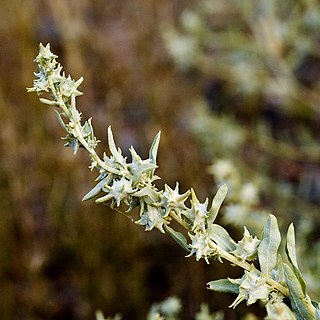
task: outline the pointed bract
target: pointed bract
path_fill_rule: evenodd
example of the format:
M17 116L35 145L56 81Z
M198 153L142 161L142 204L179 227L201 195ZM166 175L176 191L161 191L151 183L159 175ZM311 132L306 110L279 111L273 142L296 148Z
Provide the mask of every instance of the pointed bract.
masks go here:
M155 165L156 164L157 154L160 141L161 133L161 131L159 131L157 135L155 137L150 148L149 153L149 157L152 161Z

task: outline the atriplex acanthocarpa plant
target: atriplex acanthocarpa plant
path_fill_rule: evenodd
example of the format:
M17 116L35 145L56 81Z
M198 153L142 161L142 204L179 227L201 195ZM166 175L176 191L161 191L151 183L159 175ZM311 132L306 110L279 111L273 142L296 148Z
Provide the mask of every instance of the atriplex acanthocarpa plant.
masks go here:
M82 94L78 89L83 80L82 76L77 82L62 72L62 67L56 60L57 56L50 51L50 45L40 45L40 51L35 60L39 68L32 87L27 90L39 94L47 93L52 99L39 98L41 102L54 107L59 121L68 134L63 139L75 154L81 146L88 151L91 162L90 169L98 171L97 184L84 196L83 200L96 198L95 203L109 202L112 207L118 207L122 204L126 205L129 212L136 207L140 207L140 218L135 222L145 227L146 232L155 228L163 233L167 233L188 253L186 257L195 256L196 260L204 259L208 264L210 260L228 261L233 265L242 268L244 272L240 279L221 279L208 282L207 288L214 291L234 293L236 297L230 307L234 308L244 300L249 305L261 300L267 309L267 319L320 319L320 304L310 299L306 291L306 286L298 266L296 254L294 228L293 223L289 226L286 238L286 257L279 253L281 238L276 217L270 214L264 226L262 238L253 237L245 227L243 237L239 242L234 241L223 227L215 222L218 212L227 192L226 184L220 187L210 204L208 198L203 204L199 201L193 188L183 194L179 194L179 184L172 188L166 184L164 190L159 190L153 182L160 178L154 174L157 167L156 158L160 140L160 132L156 135L150 149L148 159L141 159L133 147L130 148L131 162L122 155L121 149L116 146L111 128L108 128L108 141L110 152L99 157L95 150L99 142L94 134L91 119L83 121L81 115L76 106L76 98ZM169 224L173 219L187 231L183 234L177 231ZM290 306L284 303L284 298L289 298Z

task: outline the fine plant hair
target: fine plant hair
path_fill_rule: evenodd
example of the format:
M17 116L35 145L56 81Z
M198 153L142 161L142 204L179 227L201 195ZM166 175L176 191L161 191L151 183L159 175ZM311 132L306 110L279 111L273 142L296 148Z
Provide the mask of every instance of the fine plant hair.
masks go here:
M311 300L307 292L305 283L297 262L294 226L290 223L285 240L286 254L279 253L281 238L276 216L270 214L265 222L261 239L251 235L248 229L244 227L243 238L237 242L230 236L225 228L215 222L217 215L227 193L227 185L220 186L212 200L206 199L202 204L192 188L183 194L179 193L179 183L173 188L167 185L160 191L154 183L159 178L155 173L158 166L156 161L160 138L160 131L155 137L151 145L148 158L143 160L132 146L129 150L131 161L124 157L120 148L116 146L111 127L108 128L108 142L110 154L104 153L101 158L95 151L99 141L95 136L91 118L83 122L81 113L76 106L76 98L83 94L79 90L83 77L76 81L62 71L62 67L57 61L57 56L51 52L49 43L45 46L40 44L39 53L35 60L39 69L35 76L33 87L28 89L29 92L35 92L40 96L46 93L46 98L40 97L40 102L54 107L58 120L67 133L64 138L65 144L76 154L80 147L88 152L91 163L89 168L98 172L95 186L83 197L83 201L95 198L95 203L108 203L112 208L127 207L126 214L130 214L134 208L139 208L139 218L134 222L144 227L147 232L157 228L161 233L168 233L187 253L187 257L195 256L196 260L204 259L208 265L212 260L225 261L243 270L243 276L238 279L227 278L210 281L207 285L208 290L232 293L237 296L230 307L234 308L243 301L250 305L260 301L265 305L267 313L266 319L320 319L320 303ZM175 222L186 230L182 233L175 230Z

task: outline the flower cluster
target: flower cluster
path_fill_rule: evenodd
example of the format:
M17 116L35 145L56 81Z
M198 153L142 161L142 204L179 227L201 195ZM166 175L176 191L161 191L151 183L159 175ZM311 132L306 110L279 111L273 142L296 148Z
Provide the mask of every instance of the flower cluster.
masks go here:
M67 78L64 73L61 75L62 70L62 66L56 61L57 55L53 54L50 49L50 43L44 46L40 43L39 49L39 53L35 60L39 68L39 72L34 74L38 79L34 80L33 87L27 90L30 92L35 91L40 95L44 92L48 92L52 90L52 84L56 90L50 93L55 94L56 92L54 99L58 97L59 93L63 97L65 101L72 96L78 96L82 94L78 89L83 80L82 76L78 81L71 80L70 74Z
M165 184L164 190L159 190L154 183L159 177L154 174L158 166L156 161L160 138L160 132L156 135L150 148L148 158L143 160L132 146L129 150L132 158L130 162L116 145L111 128L108 128L108 142L110 154L104 153L101 159L97 154L95 149L99 141L95 138L91 118L82 123L81 114L76 107L76 99L81 93L78 89L83 79L76 81L62 73L62 67L56 60L57 56L50 51L50 46L40 44L40 52L35 60L39 68L39 72L35 73L36 79L29 91L33 91L40 95L46 92L52 99L40 99L43 103L57 107L57 116L60 123L67 133L65 138L66 144L75 154L81 146L88 151L91 162L89 168L99 171L95 186L84 196L83 201L95 198L97 203L109 202L111 207L127 206L127 213L137 207L140 208L139 217L136 223L145 227L146 232L156 228L163 233L167 232L172 238L198 260L202 258L208 263L210 258L227 260L233 265L237 265L245 270L242 279L223 279L209 282L209 289L219 291L237 293L238 297L230 307L234 307L245 299L249 305L259 300L266 302L269 319L276 319L273 314L289 314L281 303L283 297L289 297L294 310L304 319L320 319L320 303L316 306L307 295L304 281L296 261L295 240L293 224L288 228L286 248L288 264L284 263L279 253L281 238L276 217L269 214L261 240L251 236L246 227L243 238L237 243L233 240L225 229L214 222L227 193L227 185L222 185L218 190L209 207L209 200L199 201L193 189L180 194L178 182L174 189ZM249 201L255 198L252 188L247 187L241 195ZM168 226L173 220L186 229L185 235ZM259 265L260 271L250 263L255 260L255 265ZM177 304L168 303L169 309ZM186 241L186 233L192 242ZM224 174L228 173L228 168L224 168Z
M88 150L91 161L90 170L96 169L99 173L96 186L84 196L83 200L88 200L100 195L96 200L97 204L109 201L112 207L123 204L127 206L129 211L138 206L140 207L140 218L135 222L143 226L149 231L156 227L163 233L173 217L184 224L190 232L190 236L193 240L190 246L191 254L198 258L202 257L207 259L211 255L212 251L208 245L211 240L207 238L207 245L201 240L205 235L208 225L213 223L214 219L212 210L216 212L220 206L226 193L226 187L223 188L224 196L216 202L212 202L212 208L207 210L208 200L201 205L193 190L189 190L182 194L179 193L179 184L173 189L166 185L164 190L158 190L153 182L160 178L154 174L157 167L156 160L160 137L160 133L156 135L150 149L148 159L141 159L133 147L129 149L131 156L131 162L122 155L121 149L116 146L111 128L108 128L108 140L110 155L104 153L102 160L95 151L98 141L94 134L91 118L82 124L82 116L76 107L75 98L81 94L78 88L84 78L74 81L70 76L66 77L61 65L56 61L57 56L50 51L50 44L44 45L40 44L39 53L35 60L38 65L39 72L35 73L36 79L29 91L35 91L38 95L49 93L52 99L40 99L43 103L59 107L61 111L57 112L58 120L67 133L64 138L66 146L70 147L75 154L81 146ZM191 206L187 206L186 202L192 193Z

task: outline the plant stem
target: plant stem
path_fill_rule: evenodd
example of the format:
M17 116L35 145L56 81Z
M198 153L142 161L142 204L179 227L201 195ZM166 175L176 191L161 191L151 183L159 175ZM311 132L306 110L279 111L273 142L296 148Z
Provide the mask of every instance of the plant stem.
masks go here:
M232 265L236 265L242 268L247 271L251 271L252 267L249 263L244 261L244 262L236 258L236 257L224 250L213 242L210 243L210 244L212 248L213 249L218 253L219 257L229 261ZM274 288L281 292L284 296L289 297L289 290L285 287L276 281L269 277L268 276L266 282Z
M247 271L251 271L252 267L248 262L239 260L238 258L224 250L212 241L210 243L210 247L217 253L219 257L224 259L228 261L233 265L234 265L238 266ZM289 297L289 290L285 287L276 281L269 277L268 276L266 282L271 286L283 294L284 296ZM182 219L173 211L171 211L170 214L171 217L188 231L190 231L190 228L188 224Z
M76 112L71 111L77 111L76 106L75 95L71 95L71 105L69 109L66 104L54 86L53 82L49 80L49 86L56 102L58 106L62 109L65 115L69 120L73 122L74 136L88 152L90 154L91 160L97 163L97 166L108 172L116 174L120 174L120 172L113 168L106 165L104 161L102 161L95 151L95 149L89 145L82 133L82 126L79 117L75 116ZM211 241L210 245L213 250L217 252L218 256L228 261L233 265L236 265L247 271L251 271L252 267L248 262L240 260L233 255L224 250L212 241ZM267 283L274 288L280 292L285 296L289 297L289 293L288 289L269 277L267 277ZM169 215L173 219L188 231L190 231L190 227L188 223L181 218L172 210Z
M172 210L171 209L169 216L172 218L188 231L190 231L190 227L187 222L182 219Z

